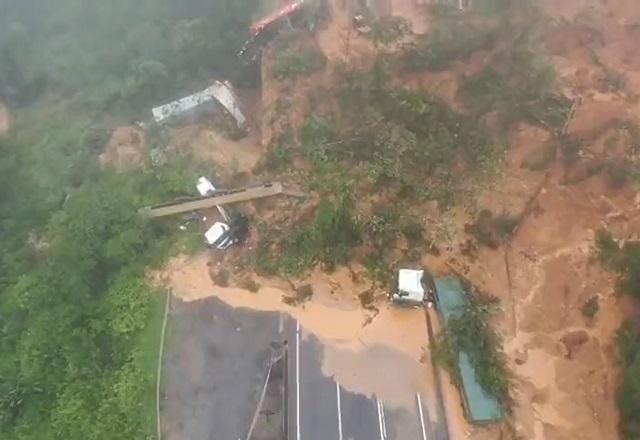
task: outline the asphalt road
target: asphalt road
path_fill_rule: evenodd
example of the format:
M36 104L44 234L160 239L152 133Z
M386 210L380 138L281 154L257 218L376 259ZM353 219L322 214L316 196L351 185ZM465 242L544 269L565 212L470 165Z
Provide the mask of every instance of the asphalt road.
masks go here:
M443 431L439 418L432 417L418 392L412 397L415 402L414 408L407 409L392 408L381 399L351 392L342 387L330 377L325 376L322 372L322 354L323 348L321 342L292 319L287 319L285 325L285 336L288 342L288 370L287 386L289 440L446 440L446 426ZM393 380L381 377L380 380Z
M174 300L171 313L167 351L164 364L163 380L162 420L163 440L230 440L245 439L259 400L273 345L281 341L278 313L257 312L245 309L233 309L214 297L204 300L188 303Z
M287 342L285 375L286 389L286 406L277 400L278 386L270 387L254 432L253 440L283 440L278 429L260 429L265 426L274 428L273 420L282 420L286 410L286 429L290 440L448 440L447 431L442 417L430 413L426 398L433 400L434 396L407 395L416 403L412 408L398 409L377 398L348 391L322 372L324 345L294 320L281 314L231 308L216 298L186 303L175 300L172 306L168 342L163 371L162 421L163 439L168 440L245 440L263 390L265 375L275 346ZM379 380L394 380L382 376Z

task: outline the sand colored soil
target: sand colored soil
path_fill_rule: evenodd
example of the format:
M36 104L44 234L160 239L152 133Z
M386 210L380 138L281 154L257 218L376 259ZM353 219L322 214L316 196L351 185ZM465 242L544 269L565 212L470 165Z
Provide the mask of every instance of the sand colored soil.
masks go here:
M198 125L188 125L179 128L174 131L166 149L167 152L184 154L189 155L204 162L216 165L219 172L223 174L238 172L250 172L263 153L256 135L252 133L238 140L231 140L212 129Z
M135 126L123 126L115 129L112 134L110 139L107 144L104 151L99 158L100 162L103 167L110 167L119 170L128 170L142 168L148 163L148 151L143 130Z
M10 129L11 125L11 116L8 109L4 104L0 102L0 136L5 134Z
M540 130L524 126L514 134L514 144L507 157L505 174L498 190L486 190L480 199L481 207L497 212L520 213L539 190L534 208L521 224L509 248L497 250L480 249L477 259L461 257L460 242L453 245L453 251L436 258L428 257L424 262L432 268L446 272L453 267L482 289L502 298L503 311L494 322L505 338L506 351L516 378L514 425L519 434L528 439L617 439L615 396L616 376L614 335L629 306L614 291L615 283L611 274L604 271L594 259L594 238L596 230L605 226L632 236L640 231L625 219L635 218L640 212L637 193L631 189L612 191L602 176L594 176L576 185L563 185L564 169L558 162L548 170L536 172L521 168L521 160L534 148L546 145ZM601 310L593 322L582 316L581 307L591 296L598 296Z

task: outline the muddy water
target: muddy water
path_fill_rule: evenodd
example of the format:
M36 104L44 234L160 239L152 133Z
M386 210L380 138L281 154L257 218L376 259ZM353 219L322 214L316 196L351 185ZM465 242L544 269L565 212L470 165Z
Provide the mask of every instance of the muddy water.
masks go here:
M352 293L349 297L346 287L351 288L349 277L342 273L332 274L330 284L317 272L311 276L315 293L312 299L301 306L293 307L282 302L282 297L289 293L275 287L263 287L256 293L237 288L223 288L214 286L209 276L207 254L202 254L191 258L179 257L171 262L163 274L174 293L184 301L194 301L214 295L232 307L266 311L281 311L297 319L303 328L321 340L325 347L322 369L327 376L332 376L347 390L370 396L376 395L390 405L401 407L412 407L415 403L415 392L421 392L425 395L433 394L434 381L429 359L423 359L428 344L424 311L419 309L394 309L383 303L379 305L379 312L366 311L359 307ZM434 404L427 399L428 406Z

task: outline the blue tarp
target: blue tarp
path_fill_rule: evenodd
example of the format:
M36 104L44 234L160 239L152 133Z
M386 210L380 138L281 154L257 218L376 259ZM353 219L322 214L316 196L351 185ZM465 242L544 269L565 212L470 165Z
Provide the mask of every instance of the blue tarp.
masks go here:
M474 423L486 423L497 422L503 418L503 413L500 405L496 398L487 393L477 381L475 371L466 353L460 353L458 361L458 367L462 383L462 391L465 403L465 407L469 420ZM434 282L436 289L436 297L438 308L442 314L446 324L452 318L460 316L467 301L463 286L457 278L436 278Z

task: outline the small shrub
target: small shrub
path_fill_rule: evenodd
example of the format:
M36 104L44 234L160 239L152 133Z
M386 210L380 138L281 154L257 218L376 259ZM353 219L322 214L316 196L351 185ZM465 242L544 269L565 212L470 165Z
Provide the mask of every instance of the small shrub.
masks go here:
M296 288L294 296L287 296L283 297L282 301L287 304L292 306L296 306L301 304L309 300L313 295L313 288L311 284L306 284Z
M604 229L599 229L596 234L595 242L599 261L606 267L610 269L616 269L620 267L622 254L620 247L614 239L612 234L608 231Z
M551 163L553 163L556 157L557 149L555 145L545 145L543 148L535 152L524 159L521 166L532 171L541 171L547 169Z
M556 76L552 65L546 58L541 56L530 46L512 48L499 54L492 63L478 73L467 78L462 85L460 93L467 106L472 110L480 114L491 112L497 112L503 126L508 127L517 121L526 121L543 126L559 133L567 120L572 104L570 100L556 92Z
M517 219L505 213L503 213L497 217L493 221L493 225L500 237L507 237L511 235L514 231L518 223Z
M599 260L604 266L617 272L619 276L618 281L618 287L620 291L635 297L640 298L640 242L627 242L621 247L613 238L610 232L603 230L599 230L596 236L596 246Z
M493 46L496 36L496 30L476 27L464 23L452 21L440 26L425 36L418 39L417 43L407 48L401 56L401 63L404 68L409 70L420 69L432 70L436 71L445 69L458 60L466 58L475 52Z
M617 392L617 401L620 412L620 429L623 439L628 440L636 440L640 431L640 419L637 417L640 412L640 382L638 379L640 376L640 326L636 323L629 321L623 325L619 331L617 340L619 353L619 362L622 370L621 379Z
M394 44L403 38L411 32L411 27L409 22L405 18L397 16L392 16L390 17L384 17L371 23L371 30L369 36L377 46L379 44L384 46Z
M517 219L505 213L503 213L496 217L494 217L491 211L485 209L479 213L475 223L467 227L467 231L471 233L481 244L496 250L514 231L517 226Z
M241 282L240 287L254 293L258 292L260 290L260 286L254 279L250 277L245 277Z
M290 48L281 52L276 55L273 64L273 73L275 78L280 81L287 79L294 79L299 76L306 75L324 68L326 62L326 58L322 52L317 48Z
M392 277L392 271L384 258L384 252L375 251L377 252L372 252L367 255L364 260L364 264L366 271L365 273L368 279L381 284L387 284Z
M216 275L212 278L215 284L221 287L228 287L230 278L230 272L225 269L221 269L215 274Z
M594 318L600 309L599 304L599 296L593 296L586 301L581 308L581 313L582 311L583 316L590 320Z
M640 243L626 243L624 249L624 261L622 269L620 271L619 287L623 292L632 296L640 300Z
M562 135L558 137L556 142L558 143L562 156L563 161L567 164L571 164L576 162L579 157L580 152L582 147L581 142L577 139L567 135Z
M266 170L271 171L280 171L284 169L290 165L292 160L292 149L288 145L284 144L278 144L270 149L266 156L262 165Z

